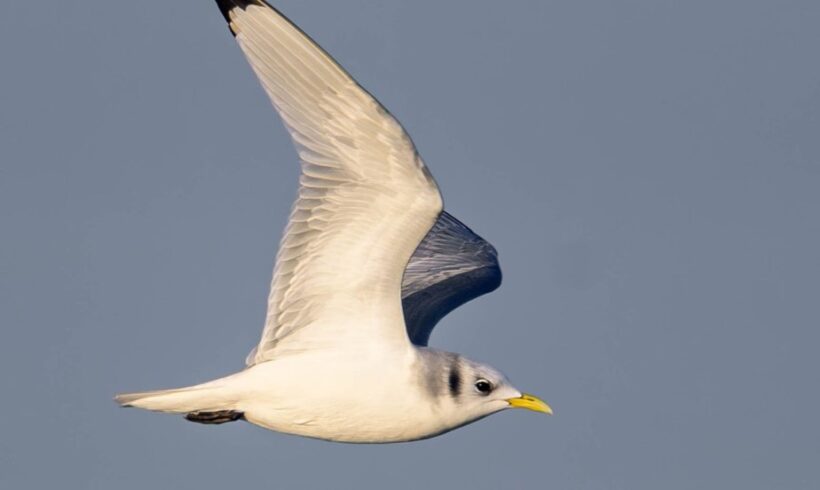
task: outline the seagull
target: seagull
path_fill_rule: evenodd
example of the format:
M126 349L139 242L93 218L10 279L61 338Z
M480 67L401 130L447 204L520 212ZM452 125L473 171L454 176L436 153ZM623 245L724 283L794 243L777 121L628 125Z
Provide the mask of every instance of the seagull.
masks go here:
M246 368L229 376L186 388L117 395L116 401L123 406L184 415L187 420L205 424L219 424L241 420L278 432L332 441L354 443L386 443L412 441L434 437L511 407L552 414L552 409L539 398L518 391L501 372L486 364L427 346L432 330L439 320L455 308L500 286L501 274L495 248L445 211L437 184L401 124L318 45L275 8L263 0L215 0L232 33L293 139L301 164L299 190L277 255L262 338L246 359Z

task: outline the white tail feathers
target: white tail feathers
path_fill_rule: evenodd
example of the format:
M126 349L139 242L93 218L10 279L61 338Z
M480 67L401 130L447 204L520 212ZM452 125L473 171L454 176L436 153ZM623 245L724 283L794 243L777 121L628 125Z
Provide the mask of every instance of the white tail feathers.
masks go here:
M183 388L136 393L120 394L115 397L116 402L125 407L135 407L155 411L174 413L207 412L235 409L236 400L224 386L225 385L211 383Z

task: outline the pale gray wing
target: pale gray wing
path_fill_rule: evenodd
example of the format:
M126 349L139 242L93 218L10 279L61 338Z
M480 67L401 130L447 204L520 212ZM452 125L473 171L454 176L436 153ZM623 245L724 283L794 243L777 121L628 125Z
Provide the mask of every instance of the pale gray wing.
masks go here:
M500 286L502 277L495 248L447 212L443 212L413 254L405 270L402 283L402 302L407 332L412 342L417 345L426 346L433 329L440 319L459 306L477 297L492 291Z
M248 358L248 364L264 362L278 353L318 348L333 349L358 349L364 343L408 343L400 298L401 276L410 258L443 209L438 188L402 127L375 99L355 82L331 57L285 17L262 0L216 0L232 33L291 135L299 153L302 169L299 192L279 249L268 304L267 318L260 343Z

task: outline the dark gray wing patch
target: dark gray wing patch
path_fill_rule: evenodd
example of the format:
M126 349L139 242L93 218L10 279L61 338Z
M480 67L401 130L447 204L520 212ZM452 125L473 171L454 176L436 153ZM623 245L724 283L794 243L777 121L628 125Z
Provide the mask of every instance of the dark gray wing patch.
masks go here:
M443 212L414 253L405 270L402 285L402 300L406 327L411 341L417 345L426 346L433 329L440 319L459 306L477 297L492 291L500 286L502 277L495 248L451 215Z

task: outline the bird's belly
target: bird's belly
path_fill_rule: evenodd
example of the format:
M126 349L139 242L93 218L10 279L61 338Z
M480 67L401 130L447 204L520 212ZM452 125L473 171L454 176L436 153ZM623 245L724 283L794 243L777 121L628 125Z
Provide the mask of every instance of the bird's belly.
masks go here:
M449 430L436 412L436 404L416 389L399 363L392 359L394 368L375 369L372 359L363 364L367 369L357 369L353 362L323 364L322 368L306 365L259 366L264 368L254 385L263 387L241 403L246 421L274 431L327 440L356 443L383 443L416 440L433 436ZM339 369L327 369L328 365Z
M296 435L339 442L358 443L386 443L410 441L432 437L448 430L448 429L430 421L420 420L416 417L403 417L390 419L369 414L363 409L360 414L353 410L341 410L337 413L320 413L304 410L284 410L272 407L261 407L245 412L245 419L252 423L274 431Z

